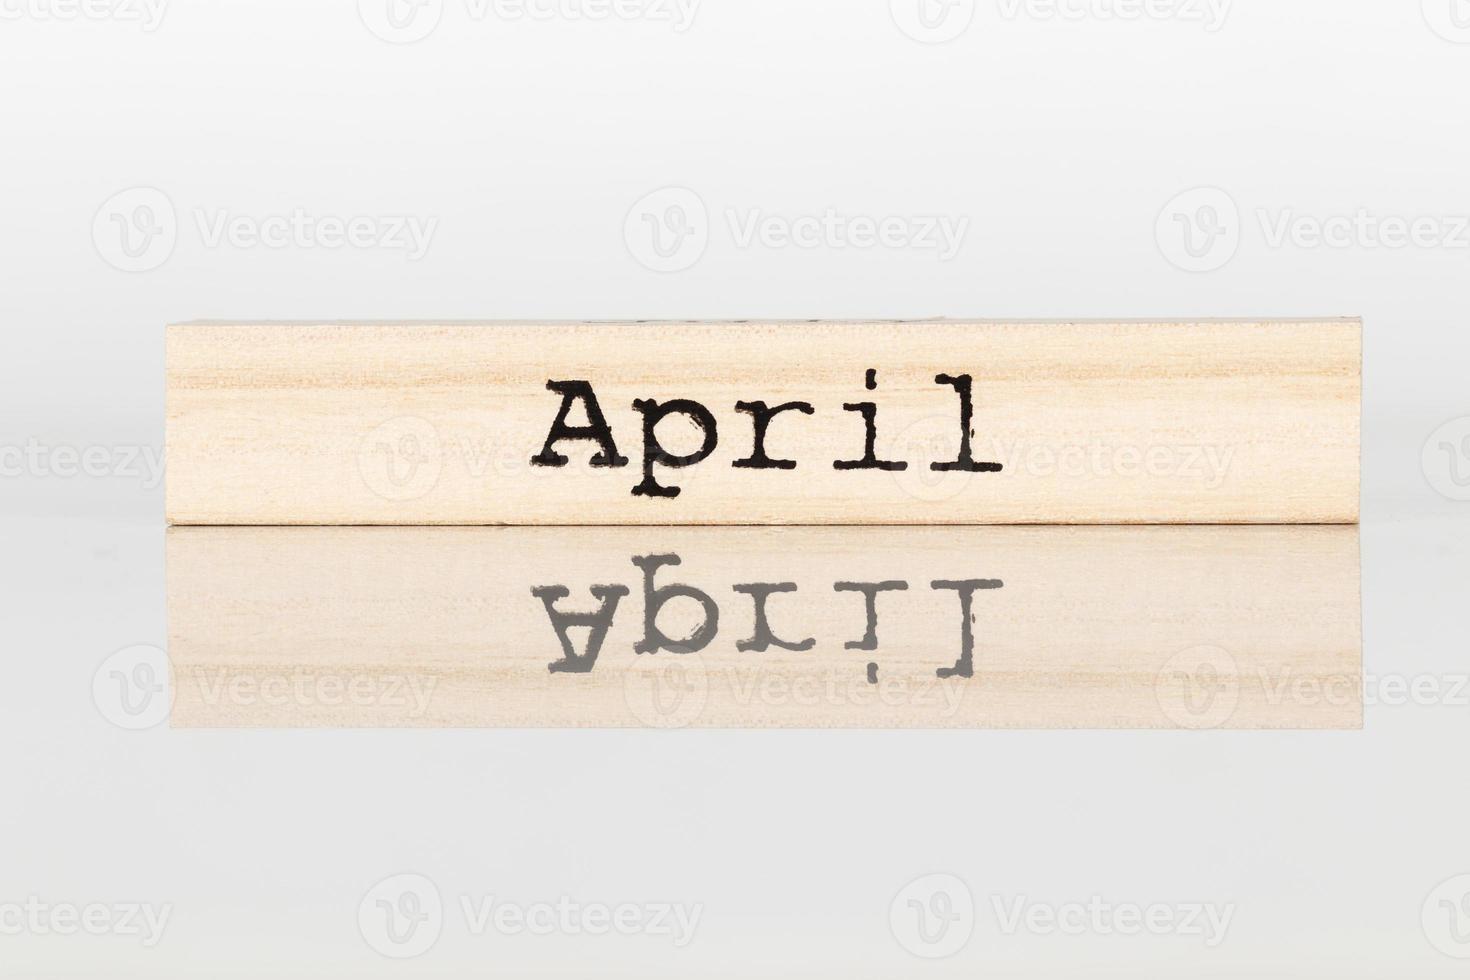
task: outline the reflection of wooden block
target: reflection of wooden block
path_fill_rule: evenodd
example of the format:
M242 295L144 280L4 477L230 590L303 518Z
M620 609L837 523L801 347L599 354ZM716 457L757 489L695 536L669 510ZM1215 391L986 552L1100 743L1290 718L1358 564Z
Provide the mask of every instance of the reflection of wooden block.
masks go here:
M175 698L171 723L180 727L591 727L1356 728L1362 723L1357 529L1336 527L806 528L257 528L171 528L167 537L169 644ZM660 635L699 649L636 653ZM971 583L967 641L961 583ZM863 586L876 584L871 629Z
M167 510L170 521L184 524L423 523L511 524L1355 522L1357 515L1361 324L1342 321L1005 323L984 322L174 326L167 341ZM563 408L567 439L549 440Z

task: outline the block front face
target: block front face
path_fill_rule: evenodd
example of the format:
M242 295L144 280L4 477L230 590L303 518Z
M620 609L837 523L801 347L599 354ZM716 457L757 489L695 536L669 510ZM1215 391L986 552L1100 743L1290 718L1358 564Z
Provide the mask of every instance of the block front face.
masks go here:
M1357 320L1316 321L771 323L195 324L169 327L167 349L168 517L177 524L489 524L1349 522L1357 520L1362 327Z

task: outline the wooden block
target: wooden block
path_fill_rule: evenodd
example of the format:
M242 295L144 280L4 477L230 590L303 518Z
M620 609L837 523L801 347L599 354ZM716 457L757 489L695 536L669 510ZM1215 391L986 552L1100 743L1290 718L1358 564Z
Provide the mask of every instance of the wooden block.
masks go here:
M231 528L170 528L167 537L169 646L176 727L563 727L1352 729L1363 723L1357 529L1337 527L590 528Z
M740 524L1232 523L1353 522L1357 520L1361 327L1357 319L1230 322L933 322L535 323L418 325L193 324L170 327L167 340L167 514L171 523L194 524Z

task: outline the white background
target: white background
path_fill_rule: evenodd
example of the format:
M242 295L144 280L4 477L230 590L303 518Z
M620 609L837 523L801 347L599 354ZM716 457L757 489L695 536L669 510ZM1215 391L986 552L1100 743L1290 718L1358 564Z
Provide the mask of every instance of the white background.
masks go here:
M702 0L688 23L647 2L631 20L565 4L429 4L396 40L379 2L173 0L154 23L144 3L0 0L0 447L37 447L43 465L0 457L0 590L8 640L0 686L0 903L168 902L173 918L156 948L124 936L0 935L0 976L449 976L604 971L620 975L1453 977L1465 971L1420 924L1431 891L1469 868L1466 704L1370 705L1361 734L618 732L127 732L109 723L91 699L92 673L113 650L164 641L161 489L143 462L162 447L162 324L192 318L1079 317L1364 315L1364 665L1369 674L1463 678L1470 495L1470 337L1465 321L1470 265L1470 5L1461 0L1275 0L1029 3L933 3L931 34L904 0ZM430 875L442 892L538 901L703 903L697 939L683 950L658 937L470 936L451 922L433 950L410 962L381 958L357 930L357 903L378 880L405 870ZM1064 902L1232 902L1236 919L1218 948L1180 937L999 934L989 896ZM979 909L974 937L950 959L915 959L889 929L889 904L913 878L940 871L966 881ZM844 218L967 221L956 255L925 248L741 241L751 214L788 221L829 211ZM276 247L209 234L222 215L253 228L298 210L313 219L434 222L422 257L385 245L334 247L315 236ZM657 273L635 204L666 187L692 191L705 244ZM1362 212L1378 221L1421 222L1419 242L1355 228L1336 245L1313 244L1310 227ZM56 447L102 448L109 463L91 475L58 473ZM654 197L654 221L691 196ZM116 220L162 233L125 241Z

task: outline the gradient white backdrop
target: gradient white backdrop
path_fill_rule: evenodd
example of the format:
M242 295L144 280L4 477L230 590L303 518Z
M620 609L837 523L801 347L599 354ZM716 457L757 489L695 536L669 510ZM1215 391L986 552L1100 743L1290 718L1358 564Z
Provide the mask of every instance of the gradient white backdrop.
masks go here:
M1449 693L1468 673L1464 596L1470 581L1470 183L1470 2L1415 0L547 0L0 0L0 593L7 640L0 683L0 975L26 977L612 975L1460 977L1470 953L1468 702ZM164 643L161 476L163 323L194 318L1108 317L1344 315L1366 318L1362 551L1367 674L1433 680L1440 694L1407 704L1369 704L1363 733L240 732L124 731L93 702L92 675L114 650ZM455 909L460 895L511 901L701 905L695 940L680 948L661 935L471 935ZM1043 902L1218 903L1235 909L1225 940L1001 930L991 899ZM358 926L359 903L387 875L428 875L448 906L441 937L414 960L383 958ZM975 900L973 935L947 959L912 956L888 915L910 881L933 872L957 877ZM170 914L155 946L127 934L57 936L18 922L33 904L147 903Z

